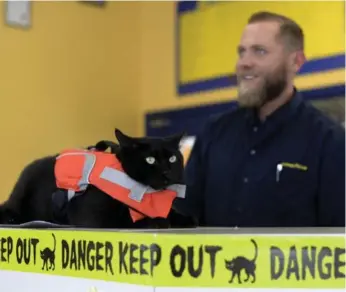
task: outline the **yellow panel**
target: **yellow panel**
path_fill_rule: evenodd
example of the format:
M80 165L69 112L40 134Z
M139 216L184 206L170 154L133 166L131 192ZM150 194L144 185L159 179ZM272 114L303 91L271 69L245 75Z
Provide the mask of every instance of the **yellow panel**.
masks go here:
M303 75L296 77L295 84L297 88L303 90L316 89L325 87L334 86L337 84L344 84L345 82L345 69L337 69L331 71L311 74L305 75ZM318 84L319 86L316 85Z
M211 5L202 5L198 10L182 15L179 20L180 30L180 82L184 83L204 79L231 74L234 70L237 56L236 47L240 39L242 31L250 14L262 10L266 10L283 14L296 20L302 27L305 33L306 41L306 52L308 59L343 53L345 49L344 30L344 2L246 2L238 1L236 2L224 2Z
M1 46L0 63L0 90L1 94L0 123L1 142L0 151L1 171L0 202L7 198L24 166L36 158L59 151L67 147L76 147L87 146L103 139L114 139L114 126L131 135L136 135L138 118L140 111L139 104L140 56L138 51L141 41L139 28L140 3L122 2L109 2L103 10L75 1L56 2L52 1L35 1L33 5L33 27L29 30L15 29L6 25L3 19L0 25ZM5 15L5 3L0 2L0 15ZM126 27L126 29L114 31L114 27Z

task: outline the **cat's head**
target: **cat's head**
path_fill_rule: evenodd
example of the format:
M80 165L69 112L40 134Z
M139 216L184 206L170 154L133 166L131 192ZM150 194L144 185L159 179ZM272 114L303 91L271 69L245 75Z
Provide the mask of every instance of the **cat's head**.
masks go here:
M130 137L121 132L120 130L116 129L115 131L115 135L119 142L120 147L120 151L117 155L126 174L138 182L156 189L162 189L172 184L183 183L183 170L184 172L183 156L180 150L180 142L184 135L184 133L180 133L175 135L163 138L158 138L148 137L138 138Z
M231 270L233 270L234 266L234 261L233 259L231 260L225 260L225 265L226 269Z

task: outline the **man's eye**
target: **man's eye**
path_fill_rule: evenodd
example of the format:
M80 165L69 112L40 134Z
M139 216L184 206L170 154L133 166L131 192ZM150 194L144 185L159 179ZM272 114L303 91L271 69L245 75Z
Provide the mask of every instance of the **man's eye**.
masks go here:
M256 50L256 53L263 55L267 53L267 51L265 49L261 48L256 48L255 52Z
M238 56L242 56L244 54L245 50L243 49L238 49L237 54L238 52Z

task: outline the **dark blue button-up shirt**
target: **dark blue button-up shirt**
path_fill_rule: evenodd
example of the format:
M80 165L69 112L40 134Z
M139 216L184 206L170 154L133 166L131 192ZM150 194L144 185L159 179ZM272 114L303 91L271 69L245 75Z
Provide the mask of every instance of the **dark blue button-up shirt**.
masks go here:
M186 199L178 202L176 207L184 213L196 216L201 226L280 227L341 226L345 226L345 131L342 126L332 121L296 94L292 100L267 117L264 122L260 122L254 112L248 109L237 109L213 119L208 123L202 133L198 136L186 167L186 178L187 188Z

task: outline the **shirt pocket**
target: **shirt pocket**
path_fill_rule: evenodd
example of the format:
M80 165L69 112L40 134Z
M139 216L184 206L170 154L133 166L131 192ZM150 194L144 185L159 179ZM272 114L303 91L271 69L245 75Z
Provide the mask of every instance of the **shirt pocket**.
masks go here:
M291 163L292 166L286 166L282 164L278 164L276 167L275 176L275 182L278 187L289 187L293 188L295 185L299 186L303 183L307 183L309 179L309 171L307 167L302 165L294 166L298 164L295 164Z
M313 193L314 188L314 182L308 168L304 169L283 166L281 170L277 168L276 172L274 192L274 196L276 200L282 204L286 204L286 208L290 209L294 207L295 208L311 205L312 201L311 201Z
M280 167L280 163L270 166L262 175L260 179L257 184L258 189L261 189L266 195L271 200L284 202L286 200L298 200L301 195L313 187L313 181L311 175L308 168L304 170L297 167L286 167L284 166Z

